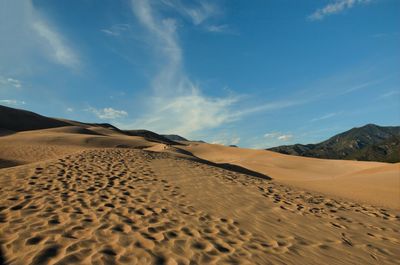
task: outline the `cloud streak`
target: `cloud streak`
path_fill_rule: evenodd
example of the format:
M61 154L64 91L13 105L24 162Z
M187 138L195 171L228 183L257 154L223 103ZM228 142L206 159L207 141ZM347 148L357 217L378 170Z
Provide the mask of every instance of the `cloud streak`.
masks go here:
M105 35L109 36L116 37L120 36L125 32L129 30L131 28L129 24L117 24L113 25L109 28L104 28L99 31L103 32Z
M23 72L33 73L35 68L39 68L43 69L45 63L42 59L76 70L80 65L81 61L76 50L72 48L71 42L65 37L52 20L48 19L45 13L40 12L30 0L16 0L9 1L0 8L0 35L5 36L0 43L0 70L3 68L6 73L10 69L14 69L14 72Z
M2 99L1 101L0 99L0 104L8 105L13 106L17 106L24 105L27 103L24 101L13 99Z
M189 6L185 5L179 0L163 0L163 3L172 8L185 17L191 20L194 25L199 25L211 18L217 16L220 12L219 7L211 2L203 1L199 1L197 5Z
M312 122L315 122L323 120L329 119L338 115L338 113L329 113L320 117L314 118L310 121Z
M3 87L7 88L11 87L16 88L21 88L22 86L22 82L20 80L8 77L9 78L0 76L0 88L4 88Z
M79 61L78 57L75 53L65 42L64 38L54 29L50 27L50 25L42 20L38 20L33 23L33 28L42 39L46 41L47 44L50 48L51 52L50 56L52 57L54 61L58 63L71 68L75 68L79 66Z
M337 0L323 7L318 9L307 18L311 21L315 21L324 19L327 16L340 13L357 5L368 4L371 0Z
M105 108L101 109L98 109L91 107L85 110L88 111L94 114L100 119L109 120L113 120L126 117L128 114L126 111L122 110L117 110L110 107ZM72 109L70 110L67 109L67 111L73 111Z
M150 1L142 0L132 1L132 9L134 14L143 27L147 30L147 37L151 38L152 48L158 55L158 62L163 62L157 73L153 77L151 81L151 89L153 94L150 99L150 109L148 114L141 117L133 124L127 126L142 127L166 133L178 133L187 136L196 131L204 129L213 128L225 123L233 121L228 108L237 101L237 98L231 97L223 98L207 97L202 93L200 88L193 84L184 71L182 49L179 42L177 27L177 20L161 16L157 9ZM185 14L193 19L193 23L201 23L207 16L201 12L210 11L206 5L202 5L197 11L193 10L184 10ZM171 7L180 2L164 1Z
M145 0L135 0L131 2L133 14L146 31L146 38L151 48L157 56L156 63L159 67L150 80L150 87L152 92L147 109L147 114L140 116L134 123L119 125L126 128L133 127L140 127L164 133L177 133L190 138L193 133L203 130L216 128L222 125L236 121L246 116L257 112L275 110L304 104L304 101L286 101L268 102L255 107L239 110L235 109L240 98L239 96L211 97L204 94L199 86L195 85L185 73L184 65L183 50L180 44L177 23L176 19L165 17L158 8L159 6L153 2ZM211 7L203 3L195 9L191 7L190 12L178 1L163 1L165 6L179 10L178 14L191 17L194 24L206 23L206 19L213 14L217 7Z

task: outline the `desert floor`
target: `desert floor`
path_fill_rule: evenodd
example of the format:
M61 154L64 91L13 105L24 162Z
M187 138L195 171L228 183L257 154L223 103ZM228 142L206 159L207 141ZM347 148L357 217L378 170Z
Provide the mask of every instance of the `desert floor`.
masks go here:
M398 177L397 164L332 161L289 157L265 151L263 161L251 158L250 151L238 149L234 151L211 145L194 143L177 147L149 142L139 137L122 137L106 131L84 131L68 128L17 133L0 137L0 160L3 167L0 171L0 263L11 264L396 264L400 258L400 219L396 194ZM384 185L368 199L358 191L354 194L345 191L339 192L346 181L354 185L365 178L370 180L366 187L379 183L377 178L386 171ZM329 183L339 182L330 192L318 187L318 179L326 179L328 175L333 176ZM215 162L231 163L266 175L257 175L232 167L199 159L195 156ZM296 169L298 173L297 183L295 179Z

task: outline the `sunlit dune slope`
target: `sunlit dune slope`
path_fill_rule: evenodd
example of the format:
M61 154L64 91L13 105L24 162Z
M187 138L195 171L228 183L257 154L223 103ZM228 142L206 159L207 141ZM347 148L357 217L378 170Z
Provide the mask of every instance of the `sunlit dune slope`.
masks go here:
M400 208L400 164L389 164L385 163L318 159L286 155L264 150L257 150L238 148L202 143L193 143L181 148L190 152L197 157L219 163L229 163L238 165L267 175L280 182L292 185L306 189L340 197L351 199L376 205L380 205L398 209Z

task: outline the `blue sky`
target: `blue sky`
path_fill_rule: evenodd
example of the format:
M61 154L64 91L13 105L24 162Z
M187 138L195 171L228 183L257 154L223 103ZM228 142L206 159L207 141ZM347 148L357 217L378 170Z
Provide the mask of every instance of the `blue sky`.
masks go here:
M285 144L318 142L342 131L369 123L384 125L399 125L400 121L400 15L400 0L274 0L256 0L252 1L224 0L217 1L149 0L76 0L62 1L40 0L0 0L0 104L26 109L45 115L90 122L107 122L126 129L143 128L162 133L176 133L189 138L224 144L236 144L242 147L261 148Z

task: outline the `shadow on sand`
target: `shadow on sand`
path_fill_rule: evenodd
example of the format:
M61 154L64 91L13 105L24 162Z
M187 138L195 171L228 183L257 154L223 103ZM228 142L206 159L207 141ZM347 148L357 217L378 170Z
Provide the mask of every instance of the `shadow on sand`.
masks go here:
M7 263L4 255L2 246L0 244L0 265L7 265Z
M227 163L216 163L209 161L201 159L195 160L195 161L211 166L221 168L230 171L247 175L254 177L265 179L267 180L271 180L272 178L268 176L263 174L240 166Z

